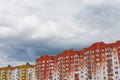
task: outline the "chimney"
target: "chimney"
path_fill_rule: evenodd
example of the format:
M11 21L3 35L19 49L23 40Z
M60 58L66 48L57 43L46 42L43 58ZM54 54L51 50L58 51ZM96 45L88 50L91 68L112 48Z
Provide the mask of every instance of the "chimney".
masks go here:
M31 65L28 63L26 63L26 65Z

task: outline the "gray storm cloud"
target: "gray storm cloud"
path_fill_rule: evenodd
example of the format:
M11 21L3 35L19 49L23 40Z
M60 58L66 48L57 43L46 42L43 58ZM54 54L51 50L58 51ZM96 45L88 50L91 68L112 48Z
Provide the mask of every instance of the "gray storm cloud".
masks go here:
M120 29L119 25L120 25L119 21L120 19L120 1L116 0L116 2L113 0L82 0L58 0L60 1L54 0L0 0L0 66L4 66L9 64L16 65L19 63L22 64L28 62L34 63L36 58L44 54L47 54L54 55L59 53L66 49L70 49L73 48L77 49L81 49L88 46L96 41L113 42L120 39L118 34L120 33L119 29Z

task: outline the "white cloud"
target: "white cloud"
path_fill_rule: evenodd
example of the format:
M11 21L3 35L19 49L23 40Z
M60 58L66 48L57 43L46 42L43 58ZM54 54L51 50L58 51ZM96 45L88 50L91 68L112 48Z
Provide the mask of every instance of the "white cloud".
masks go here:
M5 44L6 49L2 48L3 50L1 51L5 51L7 58L12 59L10 60L15 59L17 60L14 55L17 54L21 51L23 51L23 53L20 57L17 56L18 59L21 60L23 54L25 55L35 55L29 52L35 52L36 48L57 48L55 47L64 48L72 48L80 46L85 46L93 42L99 41L112 42L117 40L120 36L115 34L120 34L119 28L120 22L119 24L120 16L120 10L119 1L115 2L114 0L85 0L61 0L59 1L51 0L5 0L0 0L0 44ZM3 46L1 45L0 45L1 48ZM33 49L31 48L35 48L35 50ZM115 3L112 2L114 1ZM17 62L12 62L15 63Z
M98 6L99 5L104 4L104 2L108 1L106 0L85 0L82 2L86 5L94 5Z

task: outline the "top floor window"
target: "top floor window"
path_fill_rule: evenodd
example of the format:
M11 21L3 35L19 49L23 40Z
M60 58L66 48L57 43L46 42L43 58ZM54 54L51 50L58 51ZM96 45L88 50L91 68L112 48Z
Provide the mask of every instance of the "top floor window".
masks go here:
M102 52L104 52L104 49L102 49Z
M69 58L69 56L66 56L66 58Z
M99 52L99 49L96 49L96 52Z
M77 53L76 55L75 53L74 57L78 57Z

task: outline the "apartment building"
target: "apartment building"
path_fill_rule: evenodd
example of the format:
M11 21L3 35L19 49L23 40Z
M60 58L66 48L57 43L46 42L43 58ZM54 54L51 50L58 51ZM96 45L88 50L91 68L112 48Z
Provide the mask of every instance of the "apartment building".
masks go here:
M37 80L120 80L120 41L116 41L115 43L107 44L103 42L97 42L93 44L87 48L85 48L79 51L74 51L73 49L69 50L65 50L65 51L55 56L45 55L41 56L41 57L36 59L36 74Z
M36 74L37 78L36 76L37 80L49 80L53 79L53 75L55 70L55 66L54 63L55 65L55 60L53 56L43 55L45 56L41 56L41 58L39 58L35 61L37 61L36 70Z
M85 50L86 69L87 75L86 79L91 80L120 80L120 41L115 42L117 43L106 44L102 42L99 42L92 45L88 48L83 49Z
M32 65L28 63L27 64L14 67L10 66L10 65L7 67L0 68L0 80L36 80L35 71L35 65Z
M12 71L13 69L9 64L8 67L6 67L0 68L0 80L12 80Z

